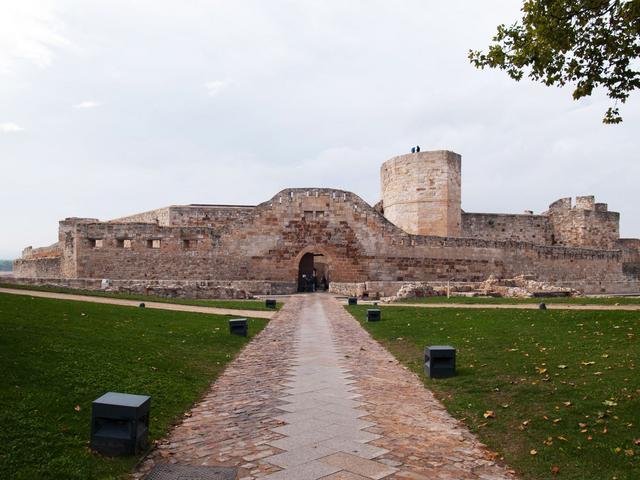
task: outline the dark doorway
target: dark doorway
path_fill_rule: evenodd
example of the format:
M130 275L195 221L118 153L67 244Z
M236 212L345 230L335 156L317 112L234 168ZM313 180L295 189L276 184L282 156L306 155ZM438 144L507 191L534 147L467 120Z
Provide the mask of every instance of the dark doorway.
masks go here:
M328 277L328 266L323 255L309 252L303 255L299 263L298 278L298 292L310 292L327 289L329 284Z

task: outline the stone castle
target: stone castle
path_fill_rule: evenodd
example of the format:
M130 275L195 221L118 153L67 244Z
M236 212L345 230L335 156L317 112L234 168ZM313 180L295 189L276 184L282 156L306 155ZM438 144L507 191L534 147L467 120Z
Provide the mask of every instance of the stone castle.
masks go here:
M67 285L86 288L113 286L128 291L193 296L237 296L239 291L254 294L293 293L303 287L303 278L315 271L335 293L393 295L406 282L457 283L481 282L490 277L509 278L526 274L540 281L589 293L640 293L640 239L619 239L619 213L609 211L605 203L596 203L593 196L565 198L553 202L545 213L501 214L464 212L461 208L461 156L450 151L433 151L396 156L381 166L381 200L372 207L353 193L328 188L286 189L258 206L205 205L199 204L172 206L108 221L86 218L67 218L59 223L58 242L48 247L34 249L28 246L14 265L16 281Z

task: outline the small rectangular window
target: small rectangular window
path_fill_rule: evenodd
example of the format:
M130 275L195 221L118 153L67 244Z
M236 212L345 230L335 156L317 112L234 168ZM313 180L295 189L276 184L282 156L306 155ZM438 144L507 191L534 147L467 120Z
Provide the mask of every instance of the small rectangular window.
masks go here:
M130 249L131 247L131 239L118 239L117 238L116 243L117 248L121 248Z
M316 211L315 213L315 217L318 218L323 218L324 216L324 211Z
M307 220L312 220L314 216L314 212L312 211L304 211L304 219Z
M192 249L196 248L197 242L197 240L193 239L183 239L182 243L184 249Z
M92 248L96 248L96 239L93 239L89 238L88 241L89 247Z
M103 239L89 239L89 245L91 248L95 248L98 249L103 247L104 243Z
M151 239L147 240L147 248L158 249L160 248L160 239Z

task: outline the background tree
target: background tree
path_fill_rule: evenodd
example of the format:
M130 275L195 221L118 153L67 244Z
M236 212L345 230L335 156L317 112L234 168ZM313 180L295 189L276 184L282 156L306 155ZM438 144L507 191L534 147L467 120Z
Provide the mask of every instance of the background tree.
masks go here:
M528 72L529 77L544 84L563 86L568 83L576 85L572 95L575 100L591 95L594 89L602 87L613 101L603 119L603 123L621 123L618 103L625 103L631 92L640 87L640 76L638 61L640 54L640 0L526 0L522 8L523 20L509 27L500 25L487 52L470 50L469 57L472 64L479 68L491 67L505 70L512 79L519 80Z

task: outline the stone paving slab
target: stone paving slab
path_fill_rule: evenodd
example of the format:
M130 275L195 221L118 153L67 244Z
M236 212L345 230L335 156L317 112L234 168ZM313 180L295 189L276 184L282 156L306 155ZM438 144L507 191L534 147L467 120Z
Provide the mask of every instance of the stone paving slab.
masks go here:
M365 459L357 455L348 454L343 452L339 452L325 458L321 461L342 469L353 474L358 474L366 478L378 480L386 477L396 472L395 468Z

